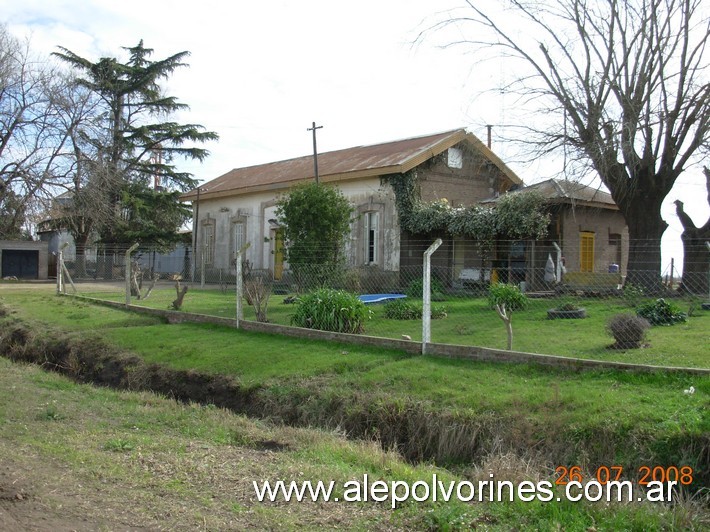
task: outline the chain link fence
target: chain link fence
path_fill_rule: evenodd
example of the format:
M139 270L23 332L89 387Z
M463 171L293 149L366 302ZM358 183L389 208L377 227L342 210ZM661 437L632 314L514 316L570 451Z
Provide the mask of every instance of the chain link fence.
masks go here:
M359 266L285 263L277 268L256 268L247 261L241 263L241 287L238 287L236 261L232 260L232 268L212 268L193 260L189 245L167 252L141 245L128 256L126 246L107 246L90 255L64 258L62 291L159 308L234 318L240 305L245 320L337 330L337 322L352 325L353 313L339 322L339 313L348 314L357 305L361 323L348 331L372 336L423 341L423 321L430 321L430 342L517 350L555 355L633 361L630 349L646 349L658 365L675 359L681 351L690 350L688 365L710 367L703 346L710 345L709 276L710 248L692 249L692 257L703 257L701 262L669 263L659 270L628 270L628 255L622 245L590 248L523 242L498 242L495 250L483 250L476 242L458 241L444 243L431 257L430 320L424 320L424 265L422 253L402 250L399 270L386 270L375 265ZM332 292L339 293L329 314L336 325L320 322L314 317ZM508 286L507 301L491 298L491 286ZM311 310L301 308L307 295L321 294L310 302ZM238 288L242 293L241 305L235 304ZM425 249L432 241L421 241L418 248ZM314 316L299 318L305 312Z

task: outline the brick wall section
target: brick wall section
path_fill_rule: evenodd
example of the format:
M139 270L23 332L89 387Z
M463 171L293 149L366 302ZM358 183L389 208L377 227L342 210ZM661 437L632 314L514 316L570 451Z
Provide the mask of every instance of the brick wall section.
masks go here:
M76 295L68 296L119 309L160 317L171 323L208 323L226 326L248 331L282 335L291 337L330 341L405 351L410 354L421 354L421 343L415 341L391 339L307 329L267 323L262 323L242 320L239 325L235 319L150 308ZM529 364L539 364L572 371L591 370L616 370L642 372L681 372L706 376L710 376L710 369L656 366L592 360L493 349L481 347L430 343L427 347L427 354L432 356L486 362Z

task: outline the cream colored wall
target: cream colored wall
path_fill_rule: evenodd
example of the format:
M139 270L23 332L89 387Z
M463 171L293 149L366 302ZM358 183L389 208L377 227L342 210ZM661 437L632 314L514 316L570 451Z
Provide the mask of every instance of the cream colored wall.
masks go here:
M204 247L202 226L208 221L215 226L215 244L214 261L211 268L233 271L232 261L235 255L233 225L237 219L246 222L246 240L252 244L244 256L256 268L273 268L274 234L277 224L268 220L276 220L276 203L279 192L260 192L240 196L212 199L201 199L199 211L200 222L197 232L197 259L199 264L199 251ZM394 202L394 195L389 185L381 186L379 177L354 181L338 183L338 186L355 210L351 234L346 244L346 250L349 265L356 266L364 263L364 245L361 246L362 220L357 214L371 210L380 211L380 266L387 270L397 270L399 266L399 229Z
M609 244L609 234L621 234L621 260L620 267L623 274L625 274L628 260L628 230L623 217L620 212L611 210L586 207L578 207L574 209L570 208L566 209L562 219L563 244L563 254L566 260L566 267L568 271L580 271L580 232L594 232L594 272L607 272L610 264L618 262L616 248L617 247Z

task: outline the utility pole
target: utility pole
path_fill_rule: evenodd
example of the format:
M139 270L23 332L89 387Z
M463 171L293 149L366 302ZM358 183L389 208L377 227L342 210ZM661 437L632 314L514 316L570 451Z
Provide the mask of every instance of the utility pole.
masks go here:
M323 128L323 126L316 126L315 122L312 123L312 128L308 128L307 131L313 131L313 143L314 165L314 171L316 184L320 183L319 182L318 164L317 155L316 132L317 129Z

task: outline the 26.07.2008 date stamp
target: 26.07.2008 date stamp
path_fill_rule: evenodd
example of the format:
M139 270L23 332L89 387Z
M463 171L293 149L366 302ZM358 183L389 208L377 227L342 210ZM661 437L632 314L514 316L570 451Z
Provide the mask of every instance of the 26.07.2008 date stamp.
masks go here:
M685 486L691 485L693 481L693 468L689 466L644 466L637 467L635 476L639 485L646 486L651 482L673 482ZM603 485L611 481L617 482L622 479L624 471L623 465L599 466L592 477L585 480L581 466L559 466L554 469L557 476L555 485L565 485L571 482L582 483L586 480L593 480Z

